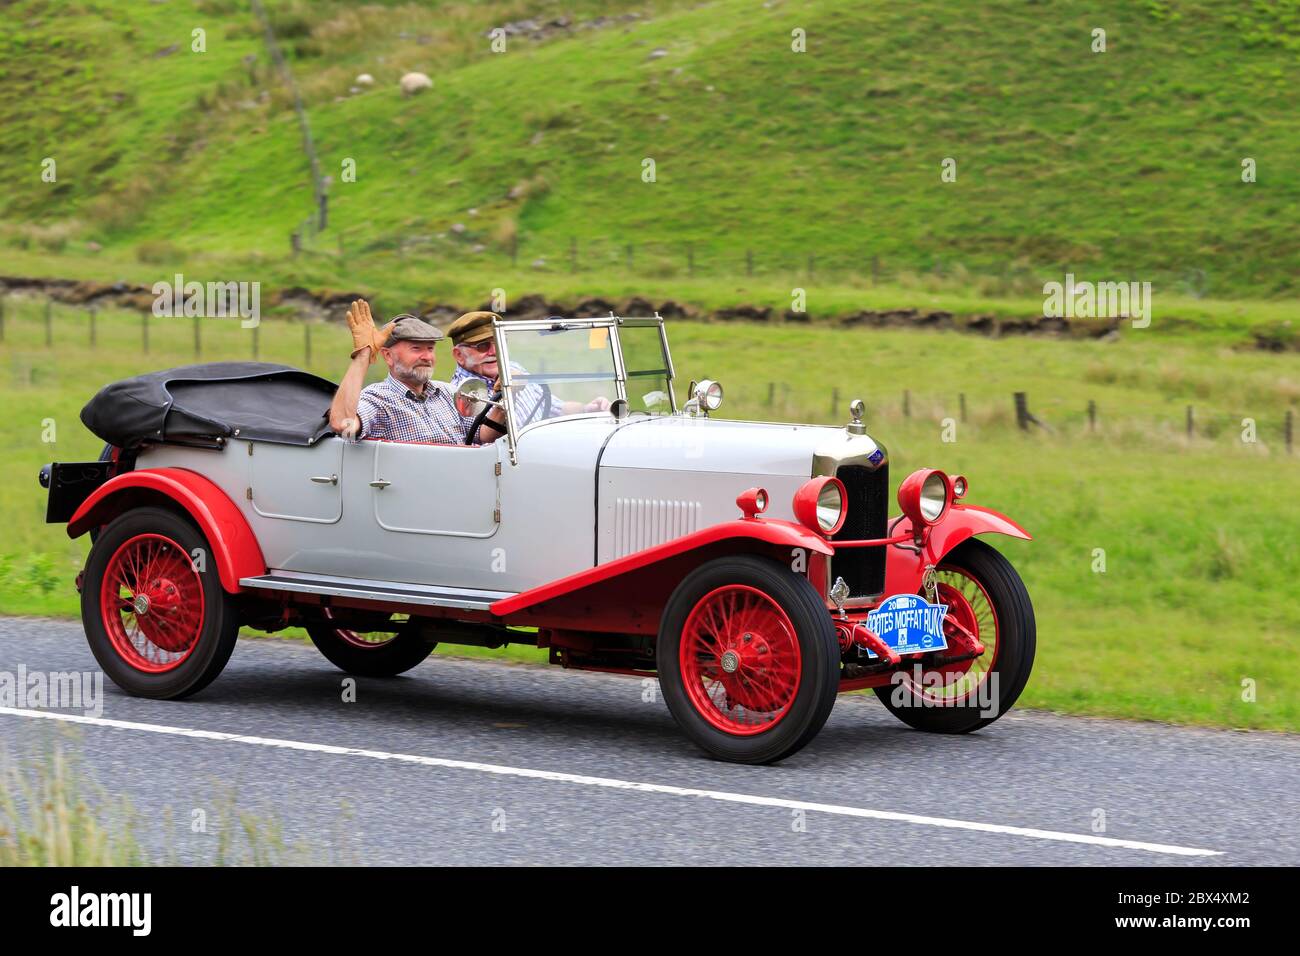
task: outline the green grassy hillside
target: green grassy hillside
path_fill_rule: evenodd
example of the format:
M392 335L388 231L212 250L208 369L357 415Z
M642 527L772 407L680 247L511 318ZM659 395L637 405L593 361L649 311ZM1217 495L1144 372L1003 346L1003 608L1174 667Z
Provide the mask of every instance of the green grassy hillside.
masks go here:
M334 253L341 233L350 258L335 271L363 275L403 244L433 273L478 261L500 278L568 270L575 242L579 268L665 279L687 274L689 242L698 274L727 275L753 270L770 276L822 274L869 274L873 255L888 273L940 273L987 294L1027 291L1068 269L1083 277L1150 279L1159 293L1259 299L1295 293L1300 264L1294 225L1300 212L1300 130L1293 121L1300 10L1296 1L1054 2L927 0L905 4L631 0L397 4L269 0L267 7L306 103L331 198L331 229L316 242ZM290 232L312 211L312 187L287 89L270 68L257 18L241 1L20 0L6 5L0 36L0 244L74 253L98 242L105 257L139 257L167 269L204 254L284 257ZM563 15L570 25L539 39L511 36L505 53L492 53L486 30L527 16L543 23ZM407 69L428 72L434 89L404 100L396 81ZM41 161L56 159L58 182L41 182ZM1255 160L1258 182L1241 182L1242 159ZM190 52L194 28L206 30L206 53ZM1106 53L1091 52L1093 29L1106 30ZM956 160L957 181L940 181L944 158ZM360 72L373 74L375 86L349 93ZM806 31L806 53L791 51L794 29ZM356 160L357 182L341 181L346 159ZM656 161L656 183L641 180L646 158Z

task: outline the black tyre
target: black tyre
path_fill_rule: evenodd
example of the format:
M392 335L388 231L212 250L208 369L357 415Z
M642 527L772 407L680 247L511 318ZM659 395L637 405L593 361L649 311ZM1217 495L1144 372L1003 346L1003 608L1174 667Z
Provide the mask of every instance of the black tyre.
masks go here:
M305 626L313 642L325 657L338 668L350 674L368 677L392 677L410 670L426 659L436 647L436 643L425 639L415 631L401 628L391 632L361 633L336 626L331 620L308 622Z
M83 623L92 653L111 680L131 695L160 699L178 699L194 694L214 680L228 662L238 636L239 619L235 599L223 590L207 540L187 518L165 508L145 507L125 512L102 529L88 557L81 597Z
M1013 706L1030 678L1036 647L1036 626L1032 604L1022 581L1010 562L991 546L971 538L946 555L937 569L941 602L949 606L945 629L958 620L984 644L984 653L973 661L943 667L903 671L892 685L875 688L878 698L896 717L917 730L954 734L970 732L990 724Z
M687 736L715 759L761 765L780 760L804 747L824 725L834 704L839 685L840 651L829 614L810 582L775 561L749 554L716 559L696 569L677 586L663 611L657 644L657 664L662 691L669 710Z

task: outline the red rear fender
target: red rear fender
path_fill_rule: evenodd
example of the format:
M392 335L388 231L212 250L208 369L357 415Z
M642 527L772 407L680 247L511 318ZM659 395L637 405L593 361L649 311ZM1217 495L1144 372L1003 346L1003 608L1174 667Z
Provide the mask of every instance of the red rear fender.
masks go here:
M92 528L104 525L119 515L133 508L169 501L187 513L197 525L209 542L223 588L231 593L240 591L239 580L243 577L265 574L266 564L257 541L244 516L224 492L208 479L192 471L176 468L160 468L127 472L104 483L85 500L68 522L67 532L74 539Z

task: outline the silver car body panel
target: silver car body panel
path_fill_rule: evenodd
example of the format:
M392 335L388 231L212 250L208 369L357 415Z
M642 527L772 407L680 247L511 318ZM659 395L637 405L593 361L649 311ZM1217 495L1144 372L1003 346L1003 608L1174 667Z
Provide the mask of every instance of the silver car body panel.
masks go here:
M836 456L848 438L843 429L822 426L753 423L673 415L633 417L620 422L602 413L545 420L520 433L513 466L504 441L480 447L323 439L311 448L230 439L221 450L156 445L142 450L136 468L180 467L196 471L219 486L246 517L267 561L268 575L248 582L250 586L291 590L351 589L355 591L424 588L427 602L469 607L489 598L465 593L503 596L532 588L739 515L734 498L745 489L760 484L770 492L769 517L792 519L792 495L814 472L814 460ZM866 446L858 435L853 440L854 456Z

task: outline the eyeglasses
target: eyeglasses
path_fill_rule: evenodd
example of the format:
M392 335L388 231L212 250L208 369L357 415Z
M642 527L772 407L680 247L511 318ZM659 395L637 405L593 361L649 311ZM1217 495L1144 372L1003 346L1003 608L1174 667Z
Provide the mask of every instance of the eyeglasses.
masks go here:
M471 349L481 354L485 353L496 344L493 338L489 338L475 342L470 342L460 343L463 347Z

